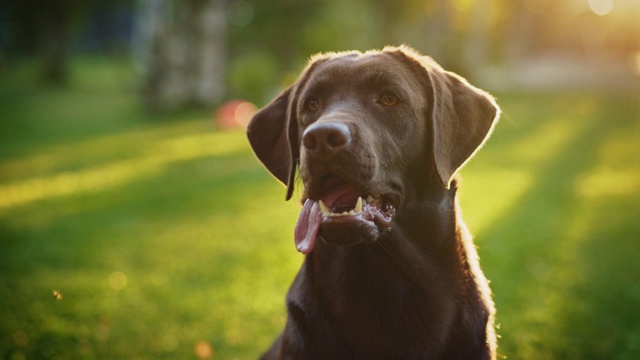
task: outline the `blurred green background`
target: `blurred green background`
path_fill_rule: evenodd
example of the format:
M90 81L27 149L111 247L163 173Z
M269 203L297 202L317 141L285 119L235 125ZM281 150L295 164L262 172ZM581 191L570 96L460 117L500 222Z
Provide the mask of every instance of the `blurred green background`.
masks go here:
M640 359L640 46L640 3L635 0L336 1L198 0L61 1L11 0L0 3L0 359L252 359L267 347L285 323L284 295L303 259L294 249L292 235L300 207L295 201L284 202L284 188L265 172L251 153L240 125L255 106L260 107L293 80L311 54L321 51L380 48L388 44L409 44L496 95L504 113L490 142L462 172L461 203L496 298L500 357L510 359Z

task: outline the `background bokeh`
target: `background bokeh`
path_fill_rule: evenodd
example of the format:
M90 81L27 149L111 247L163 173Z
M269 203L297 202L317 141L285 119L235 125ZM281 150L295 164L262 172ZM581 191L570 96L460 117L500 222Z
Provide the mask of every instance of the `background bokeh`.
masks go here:
M508 359L639 359L640 349L640 141L640 0L436 0L432 1L248 0L64 0L60 1L10 0L0 3L0 359L255 359L277 334L285 322L284 295L303 259L293 247L292 232L300 208L296 201L284 202L284 190L254 159L242 128L252 113L294 80L311 55L320 51L363 50L405 43L415 48L496 96L504 114L487 146L462 171L461 201L466 221L478 245L484 271L490 279L498 311L499 355Z

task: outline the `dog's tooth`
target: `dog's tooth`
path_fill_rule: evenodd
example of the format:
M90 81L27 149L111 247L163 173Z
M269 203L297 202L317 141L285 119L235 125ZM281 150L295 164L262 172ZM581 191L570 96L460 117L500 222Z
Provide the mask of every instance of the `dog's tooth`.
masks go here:
M350 214L346 211L345 211L340 215L345 216Z
M322 214L326 216L331 215L331 213L329 209L324 203L322 200L319 200L319 204Z
M362 198L360 197L358 197L354 210L352 210L352 212L357 213L361 213L362 211Z
M349 215L356 215L356 212L354 210L350 210L352 211L349 211Z

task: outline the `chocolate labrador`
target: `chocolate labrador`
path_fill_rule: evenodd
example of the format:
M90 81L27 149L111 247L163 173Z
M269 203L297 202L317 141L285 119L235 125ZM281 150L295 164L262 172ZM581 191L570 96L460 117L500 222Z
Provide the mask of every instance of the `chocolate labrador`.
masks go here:
M386 48L382 51L331 53L314 56L297 81L255 115L248 126L248 138L257 157L274 176L287 186L286 200L291 198L298 168L303 187L301 212L294 231L296 249L307 256L286 298L288 317L285 329L264 355L263 359L489 359L495 357L496 339L493 326L494 307L487 281L480 269L476 250L461 218L456 199L457 180L453 175L481 146L492 131L500 111L492 97L455 74L444 70L432 59L404 46Z

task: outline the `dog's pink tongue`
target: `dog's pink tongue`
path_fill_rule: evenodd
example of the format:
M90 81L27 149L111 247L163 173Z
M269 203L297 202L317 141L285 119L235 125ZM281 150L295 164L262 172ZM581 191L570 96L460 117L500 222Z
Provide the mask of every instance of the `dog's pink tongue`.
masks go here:
M296 224L294 234L296 247L298 251L304 254L309 254L313 249L322 220L322 213L317 201L307 199L304 204L298 220Z

